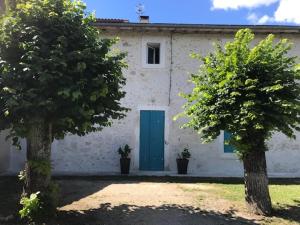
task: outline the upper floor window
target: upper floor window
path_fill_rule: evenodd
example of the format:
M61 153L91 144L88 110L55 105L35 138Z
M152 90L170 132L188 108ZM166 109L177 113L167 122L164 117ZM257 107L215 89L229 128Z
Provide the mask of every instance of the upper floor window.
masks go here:
M165 67L166 55L168 54L166 51L166 37L161 36L161 37L156 36L158 37L142 37L142 45L141 60L142 68L155 69L163 68Z
M147 43L147 64L160 64L160 44L158 43Z

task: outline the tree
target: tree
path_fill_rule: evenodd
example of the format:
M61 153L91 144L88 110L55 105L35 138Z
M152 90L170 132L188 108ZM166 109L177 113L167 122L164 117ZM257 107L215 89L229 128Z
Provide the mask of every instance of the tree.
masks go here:
M85 6L81 1L61 0L18 0L16 7L8 11L1 20L0 37L0 130L9 129L14 144L18 146L19 138L27 138L26 186L27 195L40 191L41 195L49 191L51 178L50 169L51 144L54 139L61 139L68 133L82 136L90 132L100 131L104 127L111 125L113 119L120 119L124 117L127 109L120 105L120 100L125 94L121 87L125 84L125 79L122 74L122 69L127 66L123 61L125 54L111 51L111 47L117 40L100 39L99 32L93 25L94 19L93 15L85 13Z
M16 0L0 0L0 15L5 13L7 11L11 9L14 9L16 5Z
M254 47L250 48L254 35L249 29L244 29L237 32L233 41L227 43L223 49L218 43L214 52L203 58L197 54L192 55L203 62L199 71L190 77L194 87L191 93L182 95L187 101L184 107L183 115L187 116L189 120L183 127L192 128L202 134L203 142L210 142L219 136L222 129L232 133L229 144L235 147L237 153L244 165L245 197L246 203L253 212L260 214L267 214L271 212L271 202L268 187L265 152L268 150L266 142L274 132L281 132L291 138L295 138L294 130L299 130L300 117L300 87L296 80L300 78L300 68L296 63L296 57L287 56L291 46L287 39L283 39L274 44L274 35L270 34Z

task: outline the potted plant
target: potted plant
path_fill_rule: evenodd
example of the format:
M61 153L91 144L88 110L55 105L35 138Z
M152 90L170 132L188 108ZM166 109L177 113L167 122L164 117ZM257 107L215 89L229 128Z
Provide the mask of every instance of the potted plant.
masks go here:
M120 160L121 174L129 174L130 166L130 160L129 155L131 151L130 146L126 144L123 149L121 146L118 150L118 152L121 156Z
M179 155L178 153L177 164L178 174L187 174L187 170L189 161L189 159L191 156L190 152L189 152L188 148L184 148L184 149Z

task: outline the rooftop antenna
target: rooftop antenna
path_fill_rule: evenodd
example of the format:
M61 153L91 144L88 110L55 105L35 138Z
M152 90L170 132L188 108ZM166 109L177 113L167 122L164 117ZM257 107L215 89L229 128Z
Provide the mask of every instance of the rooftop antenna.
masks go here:
M139 17L142 16L145 10L145 8L143 4L139 3L140 4L137 4L136 8L136 12Z

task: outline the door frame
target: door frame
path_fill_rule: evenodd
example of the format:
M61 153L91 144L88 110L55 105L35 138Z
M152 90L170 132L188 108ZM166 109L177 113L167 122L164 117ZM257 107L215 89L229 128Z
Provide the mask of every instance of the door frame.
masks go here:
M170 156L169 149L169 107L163 106L141 106L137 108L137 122L135 136L135 150L133 155L134 165L134 170L135 170L139 171L140 165L139 159L140 153L140 111L143 110L159 111L163 111L165 112L165 116L164 127L165 125L164 134L164 169L163 171L169 170L169 154ZM152 171L155 172L157 171Z

